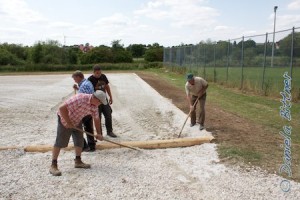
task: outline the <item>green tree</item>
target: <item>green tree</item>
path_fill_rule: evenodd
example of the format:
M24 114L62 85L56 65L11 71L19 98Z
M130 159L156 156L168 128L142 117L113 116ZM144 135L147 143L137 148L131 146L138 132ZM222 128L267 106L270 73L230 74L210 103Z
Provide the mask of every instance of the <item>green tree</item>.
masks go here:
M29 48L26 48L21 45L14 44L2 43L4 44L0 45L12 54L14 54L17 58L25 61L27 59L28 55L28 51L27 49Z
M112 48L113 50L124 49L124 45L119 43L122 41L120 40L114 40L111 42Z
M125 49L123 44L120 44L121 40L115 40L111 42L112 46L113 60L114 63L127 62L132 62L133 60L131 52Z
M33 46L32 49L31 54L31 58L33 62L33 63L37 64L41 62L43 54L42 50L43 50L42 44L39 42Z
M22 45L14 44L2 43L4 44L0 44L0 57L0 64L5 65L9 64L10 65L20 65L25 64L28 56L28 47L23 47Z
M38 64L36 63L53 64L65 64L68 62L67 59L68 55L66 54L69 52L65 50L58 41L53 40L49 40L45 42L40 41L32 47L31 54L31 58L33 62L33 63Z
M49 64L62 64L66 62L65 59L65 52L64 50L58 41L52 40L48 40L45 42L43 42L42 47L42 63Z
M149 46L144 55L144 59L149 62L153 62L157 61L162 62L163 60L163 47L158 44L159 43L155 43L152 45L147 45Z
M131 52L132 56L135 58L139 58L143 57L143 56L145 53L146 49L146 45L140 44L133 44L129 45L126 49L130 52Z
M24 61L18 58L17 57L17 56L13 54L6 49L2 47L0 47L0 65L11 65L24 64Z
M67 49L67 62L70 64L77 64L79 60L78 58L80 50L79 48L78 48L71 47Z
M256 46L256 42L250 39L249 39L245 41L244 40L244 45L243 43L244 49L251 48L255 48ZM241 40L238 44L238 48L239 46L241 49L242 45L242 41Z
M291 54L292 34L289 34L288 36L279 41L279 50L283 56L290 56ZM294 35L294 56L296 57L300 57L300 48L299 50L300 44L300 32L295 32Z

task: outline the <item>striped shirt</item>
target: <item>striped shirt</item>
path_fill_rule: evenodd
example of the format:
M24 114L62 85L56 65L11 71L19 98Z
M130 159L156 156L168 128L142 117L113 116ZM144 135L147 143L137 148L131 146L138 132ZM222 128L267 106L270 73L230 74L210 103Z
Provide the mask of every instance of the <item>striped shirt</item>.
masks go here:
M90 115L95 119L99 119L98 107L90 103L92 96L92 94L84 94L80 93L64 101L67 106L69 118L74 126L79 126L81 123L84 116ZM64 118L61 115L59 110L57 114L61 117L61 121L64 126L68 125L67 124Z
M84 79L78 84L79 86L79 91L78 91L79 93L92 94L94 93L94 88L92 84L89 80L85 79Z

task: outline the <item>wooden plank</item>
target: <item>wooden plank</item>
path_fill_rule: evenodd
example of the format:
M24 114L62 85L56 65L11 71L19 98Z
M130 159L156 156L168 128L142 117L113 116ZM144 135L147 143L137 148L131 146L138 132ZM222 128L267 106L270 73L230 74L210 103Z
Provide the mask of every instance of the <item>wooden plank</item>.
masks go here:
M0 151L3 150L9 150L14 149L18 149L21 147L13 146L8 146L6 147L0 147Z
M212 136L202 136L204 137L190 138L180 138L164 140L160 140L138 141L129 141L119 142L119 143L143 149L150 149L171 148L186 147L190 146L199 145L205 143L209 143L215 138ZM45 152L53 150L51 145L35 145L33 146L28 146L23 149L27 152ZM100 149L101 150L106 149L121 148L125 148L118 145L102 141L96 145L96 149ZM64 150L73 150L74 146L73 145L69 145L66 149L65 147Z

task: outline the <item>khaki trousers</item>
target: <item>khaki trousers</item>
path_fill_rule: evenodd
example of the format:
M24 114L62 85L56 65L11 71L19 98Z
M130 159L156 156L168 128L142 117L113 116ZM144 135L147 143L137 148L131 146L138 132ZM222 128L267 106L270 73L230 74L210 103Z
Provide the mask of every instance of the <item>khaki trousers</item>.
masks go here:
M205 118L205 109L206 95L207 97L206 93L202 95L202 96L197 103L191 113L191 124L196 124L196 112L197 104L200 103L200 109L198 114L198 118L197 123L198 121L200 125L204 126ZM193 106L196 100L197 100L198 96L196 96L192 95L191 102L191 103Z

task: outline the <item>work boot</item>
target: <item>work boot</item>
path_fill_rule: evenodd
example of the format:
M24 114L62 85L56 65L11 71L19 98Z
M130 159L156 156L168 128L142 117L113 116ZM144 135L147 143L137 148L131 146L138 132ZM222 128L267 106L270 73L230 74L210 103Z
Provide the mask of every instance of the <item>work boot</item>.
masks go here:
M89 146L85 146L87 147L84 147L82 151L85 152L89 152L90 151L90 147Z
M59 170L57 166L57 164L52 164L49 171L53 176L61 176L61 172Z
M118 136L113 133L114 132L109 132L107 135L111 137L116 138Z
M200 125L199 129L200 131L204 129L204 125Z
M87 168L91 168L91 165L90 164L86 164L81 161L81 159L74 159L75 163L75 168L85 168L85 169Z
M89 152L94 152L96 149L95 145L90 145L89 148Z

